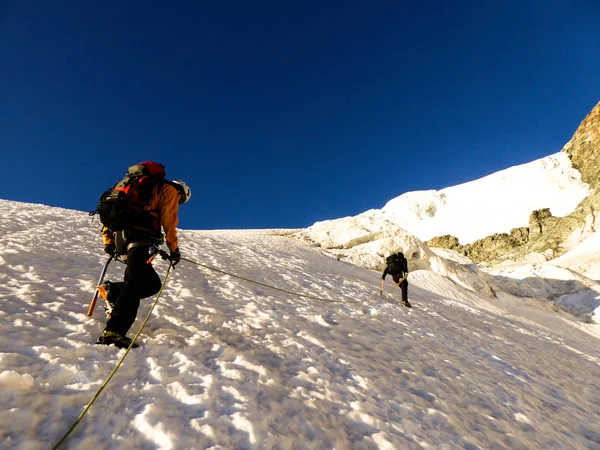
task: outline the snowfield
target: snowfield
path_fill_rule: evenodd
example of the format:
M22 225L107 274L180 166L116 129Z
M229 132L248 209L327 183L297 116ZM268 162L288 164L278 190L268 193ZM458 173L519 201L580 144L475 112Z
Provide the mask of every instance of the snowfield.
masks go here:
M450 234L458 238L461 244L467 244L495 233L508 233L512 228L527 227L531 211L548 207L554 216L564 216L574 211L577 205L590 193L589 186L581 181L581 174L573 168L567 153L560 152L550 156L500 171L477 180L439 190L419 191L408 192L391 200L380 210L373 210L362 213L366 215L381 216L424 241L446 234Z
M277 291L183 262L175 268L139 341L140 347L131 351L110 383L63 446L69 449L405 449L435 448L488 449L600 449L600 354L598 324L585 323L548 302L513 296L520 289L541 289L530 278L495 277L495 296L481 294L428 267L412 271L408 282L412 311L398 305L399 291L388 278L385 296L379 296L380 273L335 259L280 230L247 231L180 231L182 257L228 272L291 291L338 302L319 301ZM0 448L5 449L49 449L63 436L126 351L93 344L105 324L101 305L90 318L84 316L105 258L99 236L99 227L86 213L0 200L0 395L3 412L0 418ZM560 274L570 286L595 277L599 261L589 256L600 249L588 245L588 252L575 258L586 270L568 279L569 259L565 257ZM136 333L154 299L145 299L130 334ZM114 263L109 269L109 279L121 278L123 267ZM450 254L428 255L429 261L449 261ZM167 263L154 263L161 277L165 274ZM454 265L469 265L455 256ZM507 290L496 290L505 281Z

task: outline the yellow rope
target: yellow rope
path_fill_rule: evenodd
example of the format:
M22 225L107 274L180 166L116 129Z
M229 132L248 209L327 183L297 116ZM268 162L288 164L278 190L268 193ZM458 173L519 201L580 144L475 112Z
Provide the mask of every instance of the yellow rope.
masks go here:
M346 304L355 303L362 303L359 301L343 301L339 300L327 299L299 293L280 288L267 284L250 279L237 275L212 267L191 260L184 258L180 259L195 265L202 267L209 270L230 276L236 278L258 285L293 295L306 298L313 300L324 302L333 303L342 303Z
M171 269L174 265L170 264L165 276L164 280L154 302L151 307L145 319L137 333L132 340L129 346L124 354L118 362L116 366L103 383L97 392L70 428L52 449L57 450L67 439L79 424L92 405L107 385L121 365L126 357L148 321L162 293Z

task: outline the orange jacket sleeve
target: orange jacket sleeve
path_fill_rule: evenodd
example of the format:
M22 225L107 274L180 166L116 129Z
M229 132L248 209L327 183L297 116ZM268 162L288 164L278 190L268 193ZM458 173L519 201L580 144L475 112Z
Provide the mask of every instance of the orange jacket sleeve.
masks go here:
M175 251L178 247L178 241L176 228L178 224L178 218L179 194L177 190L172 186L165 183L160 190L158 202L158 210L160 222L165 234L165 239L168 247L171 252Z

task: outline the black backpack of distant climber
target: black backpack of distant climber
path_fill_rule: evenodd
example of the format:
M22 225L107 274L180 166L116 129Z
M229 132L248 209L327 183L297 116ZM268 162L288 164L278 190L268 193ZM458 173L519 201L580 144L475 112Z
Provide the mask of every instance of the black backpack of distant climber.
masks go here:
M393 274L398 274L403 275L408 273L407 260L401 252L391 255L386 258L386 262L388 270L388 273Z

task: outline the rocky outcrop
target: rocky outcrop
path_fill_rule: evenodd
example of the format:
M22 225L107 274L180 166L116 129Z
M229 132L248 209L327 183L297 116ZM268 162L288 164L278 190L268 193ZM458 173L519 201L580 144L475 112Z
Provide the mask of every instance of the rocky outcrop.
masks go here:
M532 212L529 219L529 229L528 237L534 238L542 234L543 230L546 225L544 222L552 216L552 215L548 207L543 209L537 210Z
M562 151L567 153L573 165L581 174L582 180L590 185L594 189L600 187L600 103L598 103L586 117L582 122L569 142L564 147Z
M522 245L528 242L530 230L526 227L521 227L517 228L514 228L510 231L510 235L515 241L518 245Z
M435 237L425 243L427 246L437 248L445 248L449 249L454 250L460 253L463 253L463 246L459 242L458 238L454 236L450 235L442 235L444 236Z
M500 259L505 255L511 255L514 251L518 244L514 238L510 234L504 233L497 233L487 237L476 241L468 246L466 254L469 258L476 262L480 262Z
M438 248L444 248L453 250L466 256L474 262L479 263L500 260L507 256L514 254L515 250L523 243L527 232L527 228L516 228L511 231L511 234L503 233L498 233L478 240L470 244L460 245L456 237L449 235L442 236L431 239L426 243L429 247Z
M476 263L495 263L508 259L519 260L531 253L541 253L546 255L547 260L563 253L563 243L567 241L570 235L583 225L581 220L569 216L562 218L554 217L548 207L532 212L529 219L529 228L525 227L514 228L508 233L498 233L478 240L470 244L461 245L456 237L449 235L440 236L429 240L426 244L430 247L451 249L466 256ZM588 217L589 228L594 229L592 220Z

